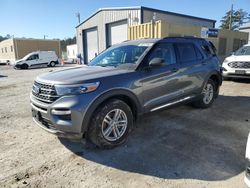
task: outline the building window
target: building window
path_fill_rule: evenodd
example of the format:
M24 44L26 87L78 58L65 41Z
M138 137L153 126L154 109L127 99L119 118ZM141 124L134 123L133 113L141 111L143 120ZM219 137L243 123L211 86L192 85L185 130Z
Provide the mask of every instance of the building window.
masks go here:
M7 54L7 47L5 47L5 51Z
M13 46L12 45L10 46L11 52L13 52Z

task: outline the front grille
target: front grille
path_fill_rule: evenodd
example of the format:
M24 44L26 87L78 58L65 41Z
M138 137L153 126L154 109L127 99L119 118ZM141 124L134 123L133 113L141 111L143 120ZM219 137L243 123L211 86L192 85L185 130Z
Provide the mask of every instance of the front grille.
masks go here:
M250 62L230 62L228 65L229 67L234 68L239 68L250 69Z
M33 96L38 100L46 103L51 103L58 99L59 97L56 92L55 87L53 85L49 84L40 83L35 81L33 85L32 92Z

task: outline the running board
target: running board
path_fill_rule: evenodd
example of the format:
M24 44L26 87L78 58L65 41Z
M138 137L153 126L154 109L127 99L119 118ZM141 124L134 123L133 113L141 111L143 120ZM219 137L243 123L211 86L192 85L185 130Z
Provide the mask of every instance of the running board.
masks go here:
M179 100L169 103L165 104L166 105L159 106L150 110L152 112L166 107L179 103L190 99L196 97L194 96L190 96L183 98Z

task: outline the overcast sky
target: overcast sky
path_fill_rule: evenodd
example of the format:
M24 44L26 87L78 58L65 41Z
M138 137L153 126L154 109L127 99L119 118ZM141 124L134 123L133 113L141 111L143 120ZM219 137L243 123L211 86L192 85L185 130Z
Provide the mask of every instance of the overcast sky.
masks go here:
M0 29L0 35L4 36L8 34L16 36L14 37L43 38L45 34L49 39L57 38L64 39L62 38L73 37L75 34L75 27L78 23L75 14L76 12L80 12L82 21L92 14L99 8L110 7L145 6L158 9L174 12L195 16L217 20L216 28L220 25L219 21L226 11L230 9L232 2L236 9L242 8L243 9L250 13L250 0L211 0L207 1L199 0L135 0L91 0L87 1L79 0L0 0L0 16L1 20Z

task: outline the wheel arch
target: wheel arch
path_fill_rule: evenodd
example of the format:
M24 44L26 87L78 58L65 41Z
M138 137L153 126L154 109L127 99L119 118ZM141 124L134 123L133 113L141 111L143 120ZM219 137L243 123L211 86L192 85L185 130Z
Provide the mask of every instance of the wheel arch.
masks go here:
M24 67L25 65L27 69L31 66L29 64L25 62L26 63L22 63L21 66L23 69Z
M217 87L216 89L216 93L217 97L219 93L219 88L222 84L222 78L221 74L216 71L214 71L210 73L207 77L204 83L202 89L208 81L210 79L211 79L215 82Z
M121 100L127 104L131 109L135 119L142 113L142 109L139 101L134 93L125 89L116 89L114 90L106 92L97 97L87 109L85 115L83 119L82 126L82 131L85 132L88 130L89 124L94 113L97 108L106 102L111 99L117 99Z

